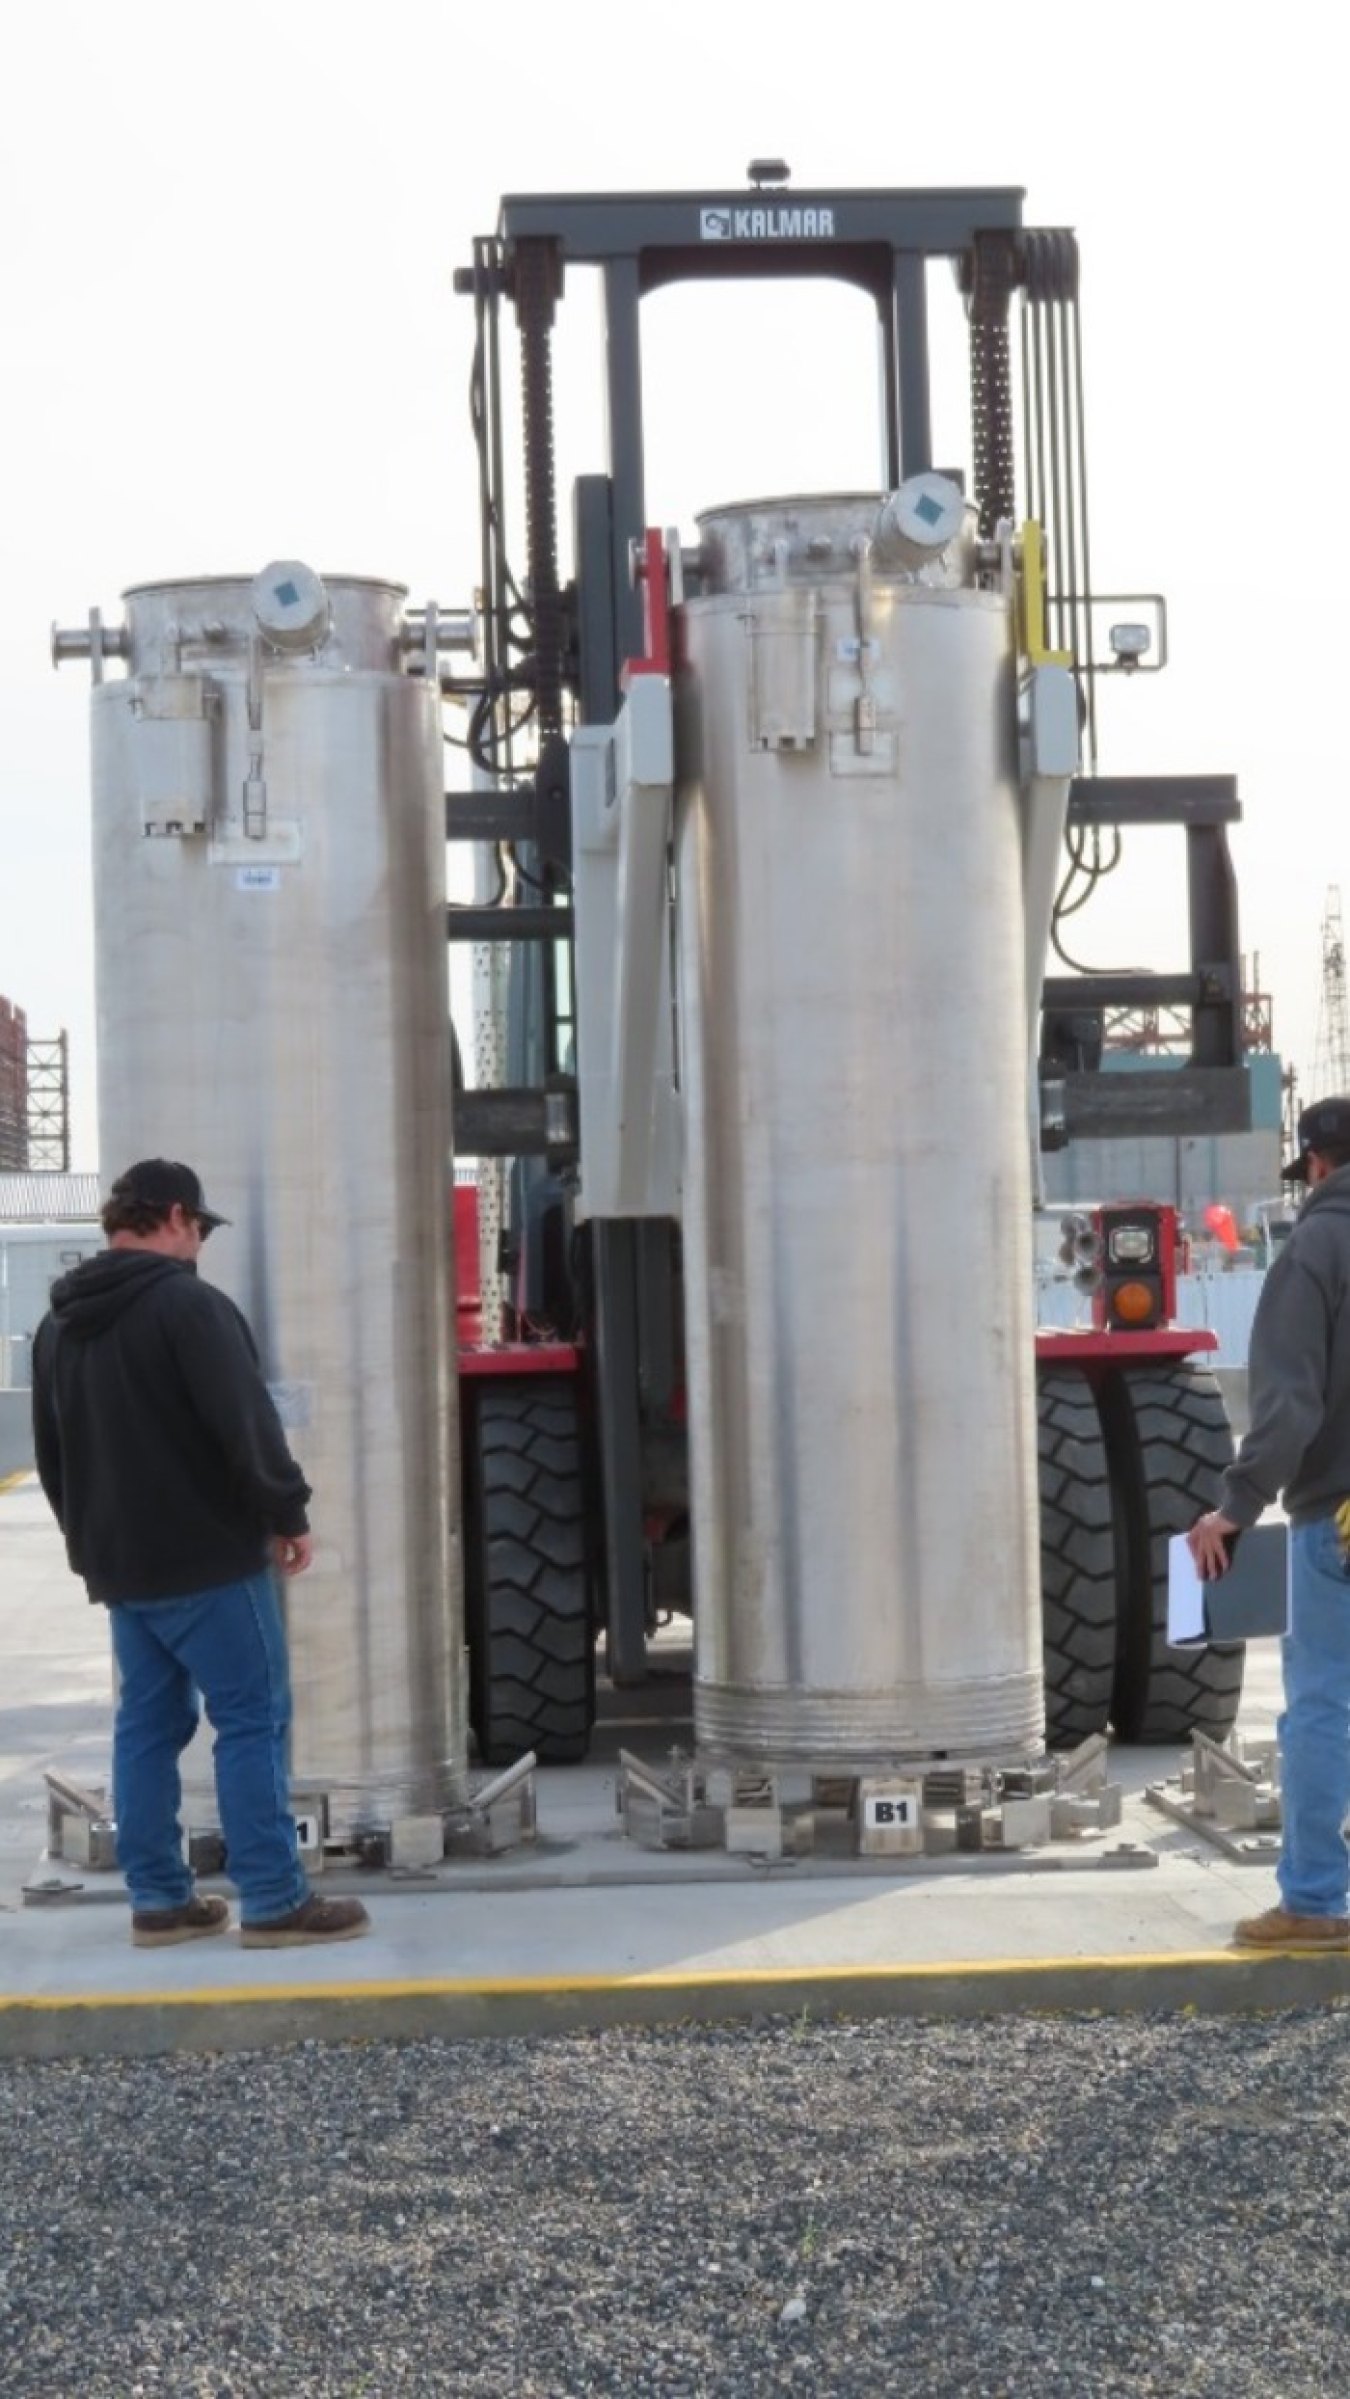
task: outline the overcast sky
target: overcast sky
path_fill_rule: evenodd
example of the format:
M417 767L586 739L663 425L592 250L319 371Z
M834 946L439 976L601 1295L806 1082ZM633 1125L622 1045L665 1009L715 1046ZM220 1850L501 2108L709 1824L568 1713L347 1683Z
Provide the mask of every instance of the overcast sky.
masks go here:
M239 0L211 13L160 0L10 8L0 23L5 354L0 672L0 991L26 1009L35 1036L70 1033L76 1167L96 1167L86 668L51 669L48 634L145 579L252 572L276 555L408 583L413 600L465 606L476 574L476 472L466 403L472 311L450 286L505 192L737 188L752 156L782 155L798 186L1023 185L1027 223L1074 226L1080 236L1095 583L1100 591L1164 591L1170 608L1170 667L1115 695L1104 719L1104 771L1235 771L1246 816L1236 838L1244 945L1274 995L1276 1040L1311 1095L1326 895L1350 880L1344 789L1345 573L1337 551L1343 426L1344 92L1330 11L1294 0L1277 17L1197 0L1109 9L1034 0L1019 10L962 0L918 12L869 0L838 12L790 10L777 0L689 0L663 16L607 0L475 10L462 0ZM780 303L734 325L683 294L653 331L651 515L689 532L700 507L769 490L869 486L877 472L849 323L813 331ZM1074 921L1078 954L1099 965L1185 963L1181 837L1136 835L1117 896ZM564 472L600 466L601 408L589 347L567 335Z

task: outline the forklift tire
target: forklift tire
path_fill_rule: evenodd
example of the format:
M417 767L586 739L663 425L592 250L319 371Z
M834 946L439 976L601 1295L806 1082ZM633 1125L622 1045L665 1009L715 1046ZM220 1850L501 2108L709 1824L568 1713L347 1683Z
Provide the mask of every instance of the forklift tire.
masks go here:
M480 1756L489 1765L507 1765L531 1750L541 1764L575 1763L586 1757L595 1717L595 1666L581 1436L575 1376L485 1379L465 1397L466 1620L470 1657L470 1713Z
M1043 1660L1047 1747L1067 1750L1108 1728L1117 1650L1117 1605L1111 1478L1093 1390L1083 1374L1070 1370L1042 1372L1037 1376Z
M1168 1544L1217 1502L1219 1478L1234 1454L1234 1442L1218 1384L1211 1370L1186 1362L1113 1371L1103 1380L1098 1396L1115 1490L1119 1636L1111 1715L1116 1734L1123 1742L1150 1745L1185 1742L1196 1730L1219 1742L1233 1729L1241 1697L1246 1648L1240 1644L1174 1648L1167 1642Z

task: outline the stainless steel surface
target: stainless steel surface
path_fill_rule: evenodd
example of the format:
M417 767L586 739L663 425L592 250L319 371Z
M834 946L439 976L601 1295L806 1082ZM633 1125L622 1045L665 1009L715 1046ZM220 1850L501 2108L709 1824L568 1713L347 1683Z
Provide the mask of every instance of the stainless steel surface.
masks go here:
M699 526L717 588L684 608L676 836L689 1407L696 1586L696 1729L701 1752L826 1762L1025 1756L1042 1742L1022 908L1012 617L1006 597L970 586L971 542L933 571L881 573L864 553L878 503L834 498L727 511Z
M190 1160L229 1227L213 1237L201 1269L244 1307L294 1446L314 1487L315 1565L285 1589L296 1702L292 1768L297 1785L329 1792L335 1831L438 1808L459 1794L467 1761L451 1262L449 1051L441 739L436 690L402 672L402 589L347 577L328 582L332 626L317 656L279 655L258 625L248 577L141 587L125 594L130 672L93 692L94 828L100 1151L105 1180L137 1156L161 1153ZM245 827L245 780L265 791L265 811Z

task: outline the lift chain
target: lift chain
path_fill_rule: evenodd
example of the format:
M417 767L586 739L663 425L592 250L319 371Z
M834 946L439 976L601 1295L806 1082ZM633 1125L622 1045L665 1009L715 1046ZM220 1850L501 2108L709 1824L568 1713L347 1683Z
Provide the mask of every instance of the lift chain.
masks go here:
M514 252L514 286L521 345L527 551L537 726L541 740L560 733L562 726L562 686L565 628L558 573L551 337L559 279L557 248L551 240L521 239Z
M1020 268L1024 290L1021 349L1024 402L1026 514L1042 526L1045 549L1048 629L1053 646L1068 651L1084 676L1085 754L1091 766L1096 756L1094 637L1082 378L1078 246L1075 234L1065 227L1025 230L1020 239Z
M979 532L983 539L993 540L999 522L1013 522L1015 515L1014 449L1008 321L1011 294L1018 277L1018 260L1012 236L1002 232L978 234L962 268L969 300L973 468Z

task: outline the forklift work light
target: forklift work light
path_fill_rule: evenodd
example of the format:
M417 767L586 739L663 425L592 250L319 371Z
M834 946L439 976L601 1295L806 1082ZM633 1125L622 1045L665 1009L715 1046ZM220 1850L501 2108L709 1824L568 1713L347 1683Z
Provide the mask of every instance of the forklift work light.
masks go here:
M1151 1261L1157 1251L1153 1226L1140 1223L1130 1223L1114 1227L1110 1234L1109 1247L1110 1262L1114 1265L1139 1265Z
M1110 646L1117 662L1127 670L1137 665L1147 654L1152 645L1152 630L1144 623L1127 621L1111 625L1109 633Z

